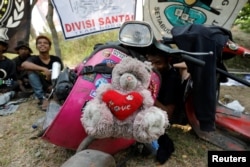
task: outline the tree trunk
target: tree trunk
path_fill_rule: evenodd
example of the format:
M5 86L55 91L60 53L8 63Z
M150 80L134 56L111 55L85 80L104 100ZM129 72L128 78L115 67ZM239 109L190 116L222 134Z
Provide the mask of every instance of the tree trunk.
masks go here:
M30 34L31 38L35 39L36 37L35 29L34 28L32 22L31 23L30 30ZM35 5L37 2L37 0L33 0L31 6L31 12L32 13L33 9ZM31 19L32 18L32 14L31 13Z
M59 45L59 41L58 36L53 20L53 9L54 9L52 4L50 0L48 0L48 12L46 18L47 21L52 34L52 38L55 50L56 55L59 57L61 57L61 51Z

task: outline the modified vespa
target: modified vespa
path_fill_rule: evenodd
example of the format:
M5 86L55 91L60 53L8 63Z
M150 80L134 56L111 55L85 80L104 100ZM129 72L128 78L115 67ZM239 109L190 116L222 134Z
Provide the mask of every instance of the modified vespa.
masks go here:
M192 49L185 47L185 44L193 42L199 45L199 41L193 37L200 34L194 34L192 37L193 41L185 37L186 33L190 33L193 25L185 26L179 31L183 34L178 33L173 28L173 38L169 39L163 37L163 43L156 40L149 24L141 21L130 21L124 23L120 29L118 42L108 42L105 44L100 44L96 45L93 52L77 66L73 69L68 69L64 70L63 78L59 74L54 89L54 93L57 99L64 101L60 104L52 100L46 113L50 113L50 107L55 109L52 120L47 122L42 138L52 143L69 149L76 150L86 148L95 149L106 153L113 154L130 146L135 143L135 139L113 138L109 138L94 140L90 140L83 127L80 121L82 113L82 109L86 104L90 100L95 96L95 91L103 77L107 82L111 82L111 73L112 69L110 65L118 63L126 56L130 56L143 61L146 48L152 45L172 56L180 58L183 61L191 68L204 68L207 62L199 57L210 56L216 54L214 50L204 50L202 46L198 49ZM219 132L213 137L204 136L199 130L199 122L196 117L194 106L192 86L187 84L187 89L184 101L186 114L189 122L196 133L200 137L211 142L216 145L225 149L244 150L248 148L248 143L250 140L250 116L243 113L239 115L233 115L234 111L216 102L216 126L230 132L232 131L240 136L243 141L237 137ZM218 51L230 53L230 58L240 54L245 57L249 57L249 50L239 46L233 50L231 46L236 44L231 41L229 36ZM219 89L220 77L215 77L221 75L242 82L249 87L250 83L230 75L227 71L215 65L218 63L215 61L214 71L216 88L215 96L219 94ZM158 73L154 72L151 77L155 84L152 95L155 100L159 91L160 81L160 77ZM207 27L203 26L202 29L204 31L218 28L216 27ZM171 49L167 44L173 44L177 45L177 49ZM219 33L220 37L228 34ZM178 39L186 40L184 43ZM190 82L193 78L191 72ZM220 61L222 61L227 58L221 58ZM58 83L64 83L63 86ZM216 34L212 37L216 38Z

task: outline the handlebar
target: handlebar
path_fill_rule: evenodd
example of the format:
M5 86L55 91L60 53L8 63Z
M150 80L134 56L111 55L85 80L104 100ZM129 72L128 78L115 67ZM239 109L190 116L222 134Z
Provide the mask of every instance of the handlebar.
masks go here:
M182 58L186 61L188 61L195 64L200 66L204 66L205 64L205 62L196 58L190 56L199 56L203 55L201 56L208 55L213 55L213 54L212 50L211 52L188 52L183 50L177 49L173 49L159 42L155 41L154 43L157 48L172 55L177 55L181 54Z
M250 50L242 46L241 46L234 42L230 40L228 40L228 41L223 49L223 51L221 52L226 53L230 53L235 55L239 55L247 58L250 58ZM166 44L174 44L174 42L173 38L163 37L163 42Z
M186 61L193 63L200 66L204 66L205 65L205 61L200 60L196 58L194 58L190 56L183 54L182 53L182 58Z

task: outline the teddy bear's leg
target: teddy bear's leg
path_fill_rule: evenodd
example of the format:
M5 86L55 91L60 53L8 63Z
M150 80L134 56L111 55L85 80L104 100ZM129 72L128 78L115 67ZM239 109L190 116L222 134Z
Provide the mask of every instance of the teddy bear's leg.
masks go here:
M153 107L150 107L141 112L139 112L135 119L133 126L134 131L133 131L135 139L140 142L147 143L154 141L152 140L156 140L162 135L163 135L166 129L169 124L168 118L166 112L156 107L152 106Z
M115 118L114 117L115 122L114 129L114 135L113 137L123 138L127 138L129 139L133 138L133 125L135 114L132 115L132 116L128 118L124 121L119 120Z
M106 104L102 103L97 102L99 101L93 100L91 101L89 101L85 107L84 106L83 113L81 119L81 121L85 130L88 135L98 138L104 138L112 136L113 130L113 116L109 109L107 108Z

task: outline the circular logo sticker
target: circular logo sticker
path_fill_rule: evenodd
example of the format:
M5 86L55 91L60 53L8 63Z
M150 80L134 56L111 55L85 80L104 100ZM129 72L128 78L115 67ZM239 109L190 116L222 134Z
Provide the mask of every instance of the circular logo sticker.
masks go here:
M113 67L116 63L116 62L110 59L105 59L101 62L107 64L108 67ZM109 78L111 78L111 74L100 74L105 78L111 79Z
M171 31L172 27L177 26L181 26L187 24L202 24L219 26L223 27L227 29L231 29L231 27L237 16L239 12L247 1L248 0L191 0L193 1L187 0L160 0L156 1L150 0L145 0L145 5L143 10L144 16L144 20L150 23L153 29L157 39L162 39L162 36L171 37Z

